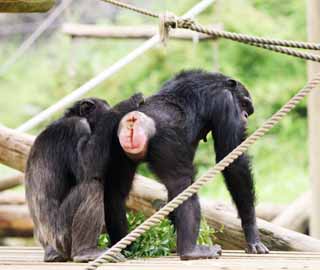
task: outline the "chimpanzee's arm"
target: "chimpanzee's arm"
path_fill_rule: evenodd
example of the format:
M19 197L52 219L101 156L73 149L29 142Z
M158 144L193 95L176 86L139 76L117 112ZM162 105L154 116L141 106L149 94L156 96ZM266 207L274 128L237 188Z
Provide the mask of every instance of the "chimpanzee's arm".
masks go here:
M254 209L255 197L253 178L251 171L249 157L244 154L227 167L223 172L226 184L229 190L238 210L238 213L241 219L242 225L248 245L248 251L251 253L266 253L267 249L260 241L256 224L255 207ZM224 90L217 99L214 113L216 116L213 122L213 128L212 132L216 154L216 161L218 162L222 159L240 144L246 138L245 129L246 131L245 123L241 116L240 106L228 90Z
M118 124L122 117L127 113L138 108L144 101L143 95L140 93L134 95L127 100L121 102L116 105L109 111L102 113L90 138L81 140L78 145L78 153L81 166L82 164L83 178L85 180L96 179L102 181L105 177L107 172L110 159L110 151L112 142L115 135Z

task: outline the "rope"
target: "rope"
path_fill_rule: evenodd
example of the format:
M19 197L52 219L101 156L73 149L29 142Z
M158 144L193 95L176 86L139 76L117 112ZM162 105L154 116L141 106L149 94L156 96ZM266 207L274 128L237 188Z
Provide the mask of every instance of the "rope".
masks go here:
M185 27L180 27L182 28L189 29L201 33L217 37L229 39L235 41L253 46L258 47L269 50L303 59L308 60L319 62L319 56L315 54L307 53L296 50L290 49L285 47L305 49L320 50L320 44L293 41L281 40L273 39L261 38L248 35L240 34L214 29L210 29L203 26L195 22L188 27L185 23ZM181 26L182 24L176 24Z
M276 46L263 44L253 43L245 43L251 46L253 46L265 49L287 55L306 60L308 60L316 62L320 62L320 55L309 53L307 53L296 50L283 47Z
M138 238L142 234L154 225L158 223L166 216L194 194L198 192L200 188L208 182L227 167L246 151L253 144L260 138L263 136L272 128L286 115L308 94L318 85L320 84L320 72L316 77L307 83L307 85L303 88L293 97L277 112L269 119L257 130L211 169L176 197L130 233L109 249L93 262L89 263L88 267L84 268L87 270L94 270L104 263L115 258L118 253Z
M179 17L171 13L158 14L148 11L144 9L140 8L114 0L101 0L103 1L117 6L123 8L134 11L141 14L160 19L160 26L161 40L165 42L169 32L170 28L180 28L189 29L201 33L213 36L227 39L275 51L305 59L310 60L315 57L315 55L307 56L300 52L296 51L292 51L282 50L278 48L266 46L267 45L285 47L297 48L301 49L320 50L320 44L308 42L304 42L288 40L283 40L252 36L253 35L241 34L215 29L210 29L205 27L189 18Z
M113 5L130 10L141 14L144 15L156 18L159 18L159 15L157 14L142 8L139 8L129 4L113 0L103 0L101 1L107 2Z
M17 50L0 68L0 76L3 76L8 70L32 45L41 35L44 31L50 27L51 25L64 10L71 4L72 0L64 0L43 22L30 36L29 38L25 40Z

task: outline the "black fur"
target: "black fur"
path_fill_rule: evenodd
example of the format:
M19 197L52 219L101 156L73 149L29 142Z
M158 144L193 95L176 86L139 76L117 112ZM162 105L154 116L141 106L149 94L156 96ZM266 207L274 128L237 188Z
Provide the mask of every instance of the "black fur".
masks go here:
M102 184L96 181L87 182L83 181L83 168L77 150L81 141L89 138L92 130L96 128L97 117L100 113L109 111L110 107L105 101L93 98L80 100L68 109L63 117L49 125L36 139L28 159L26 173L26 196L35 228L35 234L45 250L44 261L65 261L76 257L85 252L89 254L96 251L97 239L102 230L104 222L103 217L103 210L99 206L102 202ZM91 225L87 226L89 220Z
M93 98L80 100L65 112L64 116L47 127L37 138L32 148L27 162L26 179L26 195L31 214L35 225L35 234L45 250L44 261L65 261L71 259L78 262L82 262L94 259L102 253L97 248L97 240L104 226L103 195L103 188L100 177L95 175L95 171L103 167L98 163L103 160L104 169L108 168L109 153L109 146L104 142L111 142L111 137L114 127L125 113L137 109L144 100L142 94L137 94L111 108L105 101ZM103 131L105 137L98 137L104 141L96 141L96 131Z
M168 189L169 200L173 198L192 183L194 178L193 160L199 141L206 138L207 133L211 132L214 140L217 161L219 161L244 140L246 128L246 117L254 112L249 93L242 84L222 74L199 71L188 71L180 74L166 83L158 93L148 98L138 111L142 112L153 119L156 125L156 134L149 141L148 152L145 160ZM125 157L119 146L119 142L114 139L113 144L111 166L105 179L105 215L107 227L112 245L123 237L127 232L124 203L130 189L137 164ZM248 251L252 253L268 253L267 249L260 241L256 225L254 205L254 188L249 159L246 155L242 155L223 172L227 186L237 207L248 245ZM189 259L215 256L220 250L216 247L211 249L203 246L196 246L196 241L199 233L200 211L198 196L196 194L176 209L171 218L177 229L177 250L182 259Z

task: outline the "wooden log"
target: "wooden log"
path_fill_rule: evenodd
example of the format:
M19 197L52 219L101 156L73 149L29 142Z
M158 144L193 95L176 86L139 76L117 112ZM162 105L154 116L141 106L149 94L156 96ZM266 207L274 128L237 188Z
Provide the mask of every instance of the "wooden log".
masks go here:
M216 242L220 243L224 248L237 249L242 249L246 246L240 222L236 215L228 211L222 210L206 200L201 200L202 213L207 220L209 225L215 229ZM315 239L297 232L292 231L275 225L271 223L258 219L258 225L261 237L264 243L273 250L315 251L320 251L320 240ZM151 213L163 204L166 198L166 192L161 184L150 180L144 177L137 176L128 202L128 206L133 209L142 210L146 213ZM19 134L9 129L0 127L0 153L6 153L5 157L0 155L1 160L5 161L7 166L22 170L24 169L25 161L31 145L33 138L23 134ZM6 137L7 144L2 143ZM17 149L23 149L23 151L17 151ZM18 156L18 164L16 161ZM26 139L23 142L22 138Z
M280 205L269 203L261 203L257 205L256 210L256 216L260 218L267 221L271 221L276 217L283 211L285 210L287 206L285 205Z
M308 229L309 219L311 212L311 192L306 192L295 201L291 204L275 218L272 221L272 223L286 228L295 231L304 233Z
M26 159L30 150L31 146L33 143L34 137L26 134L22 134L15 131L11 129L4 127L0 127L0 163L20 171L24 171L26 163Z
M267 221L271 221L277 216L284 210L286 206L282 205L276 205L268 203L259 204L256 208L256 216ZM23 196L14 192L2 192L0 195L0 204L16 204L25 203L24 198L24 194ZM0 191L22 184L24 181L24 174L19 173L19 174L0 180ZM225 203L221 201L214 201L215 204L226 211L236 212L235 207L229 204ZM139 188L144 188L143 196L145 199L141 202L143 206L144 201L150 201L150 199L147 194L148 194L149 186L142 186ZM161 184L157 188L162 187L164 193L166 190ZM144 211L148 212L149 208L147 207ZM136 192L135 191L131 194L134 196ZM140 178L144 176L136 176Z
M18 192L6 191L0 193L0 205L18 205L25 204L26 202L25 198L25 194L21 192Z
M308 127L309 165L310 184L311 196L311 205L310 228L310 233L313 237L320 238L320 213L319 209L320 203L320 165L320 123L320 86L317 86L310 94L308 98ZM307 10L308 40L310 42L319 42L320 38L320 30L319 26L320 22L320 0L307 0ZM320 64L315 62L309 61L308 64L308 79L311 80L320 72Z
M23 13L42 12L46 12L52 7L54 6L55 0L0 0L0 12L13 13Z
M20 236L29 237L33 235L33 224L31 219L29 213L28 209L26 205L0 205L0 235L7 236Z
M67 23L62 25L62 32L74 38L99 38L122 39L147 39L153 36L158 33L158 28L154 26L145 25L139 26L115 26L93 25L77 24ZM174 29L170 32L170 36L174 39L187 40L191 40L195 39L200 40L215 40L215 37L197 33L184 29ZM222 29L221 25L217 24L210 27Z
M0 179L0 191L1 191L15 187L23 183L24 175L20 173L14 175Z

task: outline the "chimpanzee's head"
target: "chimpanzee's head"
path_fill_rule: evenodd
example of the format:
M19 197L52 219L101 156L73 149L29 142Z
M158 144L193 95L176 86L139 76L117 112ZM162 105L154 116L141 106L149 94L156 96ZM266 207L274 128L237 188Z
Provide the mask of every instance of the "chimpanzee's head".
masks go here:
M104 112L109 111L111 108L109 104L104 100L97 98L86 98L78 101L74 103L74 105L68 109L67 110L64 115L64 117L70 117L77 116L81 117L86 118L91 128L95 125L100 114Z
M241 114L242 119L246 126L248 119L248 117L254 113L254 109L251 97L248 90L239 82L233 79L229 78L225 81L225 85L230 92L232 93L232 98L233 96L235 106L239 105L239 109Z

